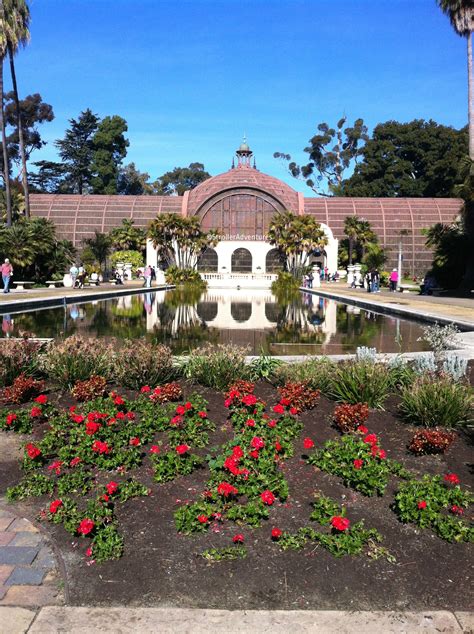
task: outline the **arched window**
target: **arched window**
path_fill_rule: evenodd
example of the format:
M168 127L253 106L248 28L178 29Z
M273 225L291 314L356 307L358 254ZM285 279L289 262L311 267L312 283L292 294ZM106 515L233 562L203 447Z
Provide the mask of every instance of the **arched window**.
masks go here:
M231 316L235 321L240 323L248 321L250 319L252 312L252 304L245 302L231 302Z
M276 273L283 269L283 265L280 252L276 249L271 249L267 254L265 264L266 273Z
M197 267L198 271L207 272L218 272L218 256L216 251L211 248L207 248L201 255L198 260Z
M281 307L277 303L267 302L265 304L265 315L268 321L273 323L277 323L280 315Z
M202 302L198 303L197 308L197 313L200 318L204 321L210 321L214 320L217 316L218 312L218 306L217 302L205 301L207 302Z
M252 273L252 256L249 250L244 248L237 248L233 253L231 259L231 272L248 273Z

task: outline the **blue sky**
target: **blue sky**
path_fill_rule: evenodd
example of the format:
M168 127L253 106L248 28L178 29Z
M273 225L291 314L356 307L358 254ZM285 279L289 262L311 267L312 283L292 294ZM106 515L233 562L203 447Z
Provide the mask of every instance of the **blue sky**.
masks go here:
M297 160L304 160L303 149L321 120L334 124L344 112L350 121L361 116L371 128L380 121L424 118L459 127L467 123L466 41L457 36L433 0L31 0L31 44L17 56L17 70L21 94L37 92L54 107L56 118L40 130L48 145L33 155L33 160L57 158L52 141L63 136L69 119L88 107L101 116L119 114L127 120L130 145L125 163L133 161L141 171L147 171L153 179L174 167L200 160L213 175L226 170L244 131L256 156L258 169L283 179L302 192L306 187L287 174L283 165L272 157L275 150L291 153Z

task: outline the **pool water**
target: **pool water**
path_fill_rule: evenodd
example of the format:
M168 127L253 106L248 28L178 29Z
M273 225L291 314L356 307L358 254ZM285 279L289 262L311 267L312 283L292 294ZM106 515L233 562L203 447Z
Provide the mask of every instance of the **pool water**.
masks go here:
M154 342L169 345L175 354L185 353L207 342L236 344L249 347L249 354L263 353L276 355L338 354L354 352L358 346L376 347L379 352L399 352L423 350L425 345L417 339L423 334L420 325L416 322L376 313L307 293L298 293L288 297L278 298L269 291L251 291L228 289L214 291L198 292L177 289L169 291L150 292L110 299L18 313L1 315L3 337L33 336L43 338L55 338L78 334L91 337L146 338Z

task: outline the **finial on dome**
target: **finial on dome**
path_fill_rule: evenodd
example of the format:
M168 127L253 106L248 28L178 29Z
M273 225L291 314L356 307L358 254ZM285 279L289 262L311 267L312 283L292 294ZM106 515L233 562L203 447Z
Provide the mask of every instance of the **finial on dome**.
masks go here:
M246 134L244 134L242 142L236 152L238 159L238 167L250 167L250 161L253 154L247 142Z

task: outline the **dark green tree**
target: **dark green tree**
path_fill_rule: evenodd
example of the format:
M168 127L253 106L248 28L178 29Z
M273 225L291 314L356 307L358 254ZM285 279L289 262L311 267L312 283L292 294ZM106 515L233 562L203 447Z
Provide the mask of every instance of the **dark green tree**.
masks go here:
M91 180L92 190L94 194L116 194L120 165L126 154L129 141L125 138L124 134L128 129L126 121L118 115L105 117L100 123L94 136L92 141L93 153L91 169L93 176Z
M167 172L157 179L153 184L154 193L158 195L175 195L182 196L185 191L193 189L202 182L210 178L210 174L205 170L203 163L193 162L186 168L176 167L171 171Z
M453 195L453 188L458 179L459 162L468 150L468 138L467 127L460 130L431 121L415 120L408 123L389 121L376 126L371 137L361 152L362 158L355 167L354 174L342 183L340 194L347 196L390 197L402 196L411 197L448 197Z
M44 123L54 121L54 115L53 106L43 101L40 94L36 93L28 96L18 102L20 117L22 128L21 134L23 141L23 149L25 158L28 162L34 150L39 150L48 143L42 139L38 126ZM17 105L15 99L14 91L10 91L5 96L5 118L9 131L7 139L8 151L10 160L22 166L22 154L20 138L20 133L18 127Z
M99 232L96 230L93 238L84 239L84 243L90 250L101 267L106 263L107 258L110 253L111 249L111 240L109 235Z
M59 164L59 168L63 167L65 174L65 182L62 189L69 192L82 194L90 192L93 173L92 165L95 147L94 142L95 135L98 129L100 118L89 109L82 111L77 119L69 119L70 127L66 132L64 138L55 142L64 165ZM49 163L50 171L54 164Z
M357 119L352 126L344 127L348 118L344 117L337 122L335 129L331 127L326 123L320 123L317 127L318 133L311 138L308 146L303 150L310 156L307 164L299 165L291 159L291 155L279 152L274 152L274 157L282 160L288 164L288 170L293 177L304 180L307 186L311 188L318 195L328 195L339 194L345 171L350 167L353 161L357 161L362 151L363 145L368 139L367 128L362 119Z
M438 223L429 228L426 232L426 245L433 249L433 260L431 272L434 276L438 284L447 289L455 289L461 284L466 268L466 263L469 257L469 239L462 222L462 221L449 225Z
M128 250L137 251L143 251L146 243L146 231L134 226L134 221L129 219L123 219L122 223L119 227L115 227L110 233L111 244L114 249L122 251Z
M139 171L133 162L119 169L117 185L117 193L124 195L140 195L152 193L152 187L149 183L149 174Z

